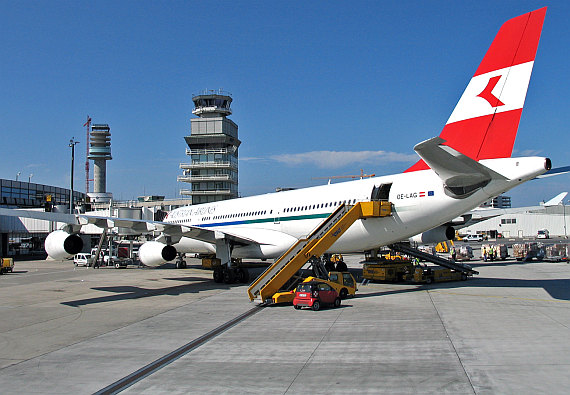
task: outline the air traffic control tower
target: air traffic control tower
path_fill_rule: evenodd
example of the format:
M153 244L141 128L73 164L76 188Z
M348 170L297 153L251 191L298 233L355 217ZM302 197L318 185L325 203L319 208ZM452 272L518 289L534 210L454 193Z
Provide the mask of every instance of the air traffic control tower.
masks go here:
M188 146L186 153L191 159L191 163L183 163L179 166L183 171L183 175L177 177L179 182L186 182L191 184L191 189L182 189L179 194L192 197L192 204L198 204L236 198L238 194L238 148L242 142L238 139L238 126L231 120L227 118L232 112L230 108L232 98L230 94L221 90L215 91L206 91L192 97L195 107L192 113L199 118L191 118L191 135L184 138Z
M106 192L106 161L112 159L111 153L110 132L110 127L106 124L91 124L90 143L88 159L93 160L94 164L93 193L87 193L92 202L109 202L112 198L112 194Z

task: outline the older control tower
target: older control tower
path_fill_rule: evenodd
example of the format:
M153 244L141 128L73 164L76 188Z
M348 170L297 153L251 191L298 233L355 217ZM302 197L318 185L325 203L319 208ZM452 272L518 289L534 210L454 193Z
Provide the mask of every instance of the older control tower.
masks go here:
M111 153L110 132L110 127L106 124L92 124L91 129L89 154L88 159L94 160L94 179L93 192L88 194L93 202L106 202L112 200L112 194L106 192L106 161L112 159Z
M227 118L232 112L230 108L232 98L230 94L221 90L203 92L192 97L195 107L192 112L199 117L191 119L191 135L184 138L188 146L185 153L191 157L191 163L181 164L180 167L183 171L183 175L178 176L178 181L191 183L191 189L184 189L180 191L181 195L192 196L192 204L206 203L238 197L238 148L242 142L238 139L238 126L231 120Z

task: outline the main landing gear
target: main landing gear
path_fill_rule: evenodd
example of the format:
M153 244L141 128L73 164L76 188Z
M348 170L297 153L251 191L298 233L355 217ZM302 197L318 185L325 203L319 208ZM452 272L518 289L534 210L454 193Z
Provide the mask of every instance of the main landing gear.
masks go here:
M249 273L246 268L235 267L219 266L214 269L213 274L213 278L215 282L220 283L232 284L233 283L249 283Z

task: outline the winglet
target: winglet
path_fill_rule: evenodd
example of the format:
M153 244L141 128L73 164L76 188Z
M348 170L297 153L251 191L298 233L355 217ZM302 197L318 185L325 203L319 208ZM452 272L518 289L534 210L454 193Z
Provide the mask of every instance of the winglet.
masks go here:
M512 152L538 46L546 11L545 7L509 20L503 24L451 115L440 135L447 145L475 160L510 157ZM407 170L407 172L428 169L426 163L421 160Z

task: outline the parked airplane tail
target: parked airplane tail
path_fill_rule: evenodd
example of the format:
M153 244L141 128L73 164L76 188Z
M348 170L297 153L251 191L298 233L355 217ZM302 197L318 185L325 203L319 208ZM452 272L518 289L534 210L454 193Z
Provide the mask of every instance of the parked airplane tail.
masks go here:
M443 129L439 137L446 141L447 145L475 160L502 158L511 156L532 70L546 12L545 7L509 20L503 24ZM405 172L428 169L428 165L421 159Z

